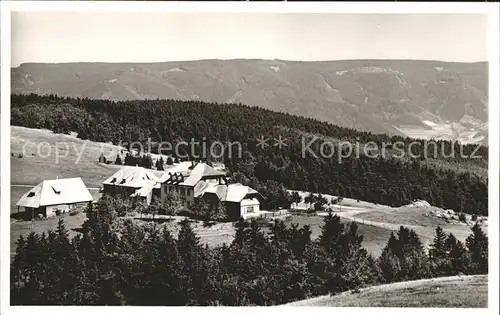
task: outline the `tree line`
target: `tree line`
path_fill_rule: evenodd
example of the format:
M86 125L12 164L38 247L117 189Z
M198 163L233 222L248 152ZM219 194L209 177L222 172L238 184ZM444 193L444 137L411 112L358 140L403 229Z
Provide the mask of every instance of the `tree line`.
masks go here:
M274 305L326 294L334 294L375 284L459 274L483 274L488 272L488 238L477 224L464 244L438 227L434 241L428 252L415 232L403 227L391 235L380 257L373 257L362 246L363 239L355 222L344 224L337 215L326 216L318 239L312 239L310 227L276 221L268 233L263 232L256 221L248 222L241 220L235 224L235 236L232 243L214 247L204 246L187 220L180 222L180 230L176 237L164 226L153 223L141 225L129 219L119 218L116 200L105 196L95 206L89 205L81 233L71 239L62 219L54 232L31 233L25 238L19 236L11 269L11 305L257 305Z
M395 206L405 205L416 199L424 199L433 205L471 214L488 215L487 179L477 174L474 169L488 167L488 148L447 141L427 141L358 131L340 127L316 120L239 104L222 104L193 101L159 100L143 100L119 102L50 96L30 95L12 95L11 124L34 128L45 128L58 132L76 131L81 139L109 142L126 146L136 141L144 145L150 140L152 152L172 155L173 159L197 159L202 156L212 157L204 146L196 146L193 153L188 147L181 147L179 152L154 152L159 150L158 144L163 141L177 143L191 139L207 142L207 148L216 141L228 144L238 142L242 144L241 151L225 149L221 158L233 176L264 193L271 191L277 199L267 198L271 207L281 206L289 202L276 201L284 188L335 195ZM385 154L375 157L351 154L340 161L337 157L347 152L345 147L326 145L343 141L363 147L370 141L380 148L386 148ZM390 144L400 141L405 152L410 150L415 157L398 157L396 148ZM313 139L317 140L309 147L312 152L324 152L323 156L315 157L310 154L303 156L304 141L308 144ZM448 163L454 167L438 167L424 162L428 159ZM286 140L286 145L279 148L273 144L280 136ZM269 140L267 148L260 147L257 139L263 137ZM441 152L436 157L433 153L434 145L438 146ZM466 158L474 155L480 158ZM457 153L462 152L465 158Z

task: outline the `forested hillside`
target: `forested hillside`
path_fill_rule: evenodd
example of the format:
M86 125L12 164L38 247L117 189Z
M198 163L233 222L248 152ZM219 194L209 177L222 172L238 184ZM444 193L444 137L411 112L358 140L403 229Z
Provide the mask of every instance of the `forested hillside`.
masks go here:
M453 209L457 211L486 215L488 211L487 180L478 170L487 170L488 148L442 141L431 142L439 148L437 153L422 140L376 134L336 126L316 120L244 105L207 103L194 101L146 100L116 102L104 100L61 98L53 95L43 96L32 95L12 95L11 123L16 125L34 128L45 128L58 132L77 132L80 138L96 141L111 141L115 144L136 141L146 144L149 137L154 143L165 141L173 143L194 139L201 142L206 141L208 147L216 141L242 143L243 150L240 157L235 150L232 157L226 149L223 159L235 179L256 188L266 196L271 195L286 198L282 192L285 188L325 193L396 206L406 204L415 199L425 199L435 206ZM335 145L340 141L350 142L353 147L363 148L370 142L379 148L386 148L384 156L370 157L364 153L347 155L346 149ZM207 152L205 147L198 146L192 159ZM257 145L261 137L270 139L264 149ZM280 136L286 140L284 147L274 146ZM304 156L304 145L309 143L317 137ZM273 206L286 204L287 200L275 200ZM339 161L340 151L345 157ZM407 156L410 149L414 157ZM471 158L472 154L481 158Z

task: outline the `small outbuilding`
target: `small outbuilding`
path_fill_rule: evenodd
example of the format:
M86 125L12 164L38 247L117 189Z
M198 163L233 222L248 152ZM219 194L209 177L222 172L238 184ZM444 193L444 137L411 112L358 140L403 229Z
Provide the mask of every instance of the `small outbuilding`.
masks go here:
M226 185L227 184L212 185L204 190L203 195L204 197L211 198L211 196L217 197L226 207L228 219L234 221L240 218L247 219L259 217L261 215L260 208L260 203L259 199L261 196L258 192L250 187L238 183Z
M92 196L80 177L77 178L72 178L49 180L45 180L30 190L20 198L16 205L19 207L24 207L26 212L26 216L32 218L40 216L48 217L58 215L64 213L77 206L81 205L85 205L94 200Z
M159 196L160 188L159 178L150 170L136 166L125 166L103 182L103 194L114 196L129 197L144 201L149 205L156 190Z

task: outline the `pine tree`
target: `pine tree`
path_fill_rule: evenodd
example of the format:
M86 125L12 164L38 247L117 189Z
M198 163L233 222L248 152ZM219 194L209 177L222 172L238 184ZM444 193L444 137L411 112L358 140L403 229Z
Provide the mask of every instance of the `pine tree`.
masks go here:
M396 236L392 233L379 259L378 263L382 277L382 281L389 283L391 282L413 280L424 278L429 276L430 270L429 261L423 245L418 236L414 231L402 226L401 226Z
M39 259L43 254L43 248L40 248L39 236L32 231L27 237L26 241L24 258L25 256L25 268L23 273L22 271L22 277L24 281L24 285L20 293L21 296L25 296L27 298L23 298L23 305L34 305L43 303L40 294L42 286L41 277L44 267L44 262Z
M153 196L151 203L147 206L145 208L148 214L152 215L152 219L154 220L156 215L157 215L161 212L162 204L160 200L160 199L155 196Z
M336 261L339 267L337 286L346 290L352 289L356 289L365 285L374 283L376 279L376 275L374 267L373 259L362 246L363 236L358 234L358 226L355 222L351 222L344 233L340 237L339 242L341 246L341 254Z
M182 293L179 288L181 274L180 274L182 266L177 248L177 242L172 236L168 229L164 226L160 234L157 242L151 243L156 253L148 263L150 263L152 271L151 283L150 284L151 305L178 305L179 298L182 298Z
M456 239L454 235L450 233L447 238L445 244L446 249L448 253L449 264L449 268L448 275L461 274L465 274L468 272L469 260L468 254L464 244L460 241Z
M164 161L162 157L161 156L159 160L157 160L157 167L156 165L157 170L163 171L164 169Z
M196 249L199 245L200 240L194 232L188 219L185 219L179 223L181 228L179 232L178 239L178 248L179 254L183 257L187 256L192 253L192 251Z
M433 242L430 246L429 253L429 259L432 271L435 276L444 276L449 274L450 270L450 262L447 250L446 242L448 238L447 237L442 228L438 226L436 229L436 235Z
M429 277L430 273L430 268L428 258L422 242L414 230L404 229L400 229L398 235L402 250L400 258L402 262L404 278L411 280Z
M153 165L153 161L151 156L150 154L146 154L141 157L140 167L141 166L148 169L152 169Z
M16 243L16 248L14 258L11 265L11 272L10 270L11 278L11 305L19 305L25 297L22 293L22 289L24 285L26 265L26 242L22 234L18 239Z
M399 281L399 275L401 271L401 267L398 255L400 251L398 240L392 231L389 238L389 239L380 256L378 260L378 263L381 274L381 280L386 283L390 283L394 282Z
M298 192L296 191L294 191L291 196L291 202L297 207L300 202L302 202L302 198Z
M187 218L179 223L181 227L178 237L177 247L182 264L182 270L180 282L180 287L184 294L180 301L181 305L189 305L198 304L201 298L200 291L203 291L203 285L205 278L207 275L205 271L204 250L200 244L200 239L194 232Z
M123 163L121 158L119 154L118 153L115 160L115 164L118 165L122 165Z
M101 163L106 163L107 160L106 159L103 153L101 151L101 153L98 160L100 164Z
M285 224L282 220L275 220L270 230L271 237L271 241L274 243L283 243L287 246L289 246L290 235L291 231L289 231ZM295 228L297 228L296 225Z
M321 233L319 237L318 242L326 251L335 255L340 249L340 245L339 241L340 237L344 231L344 225L341 221L339 216L330 214L324 217L323 224L321 228Z
M290 238L291 248L297 258L303 258L304 255L307 248L312 242L311 237L312 231L309 225L305 225L298 229L296 224L293 224L289 232Z
M172 157L168 156L166 160L166 164L169 165L173 165L174 161L173 161Z
M124 165L133 166L135 165L133 157L127 152L127 154L125 156L124 161Z
M471 229L472 233L466 240L466 245L469 253L470 259L470 272L473 274L484 274L488 273L488 238L478 223L476 223Z
M235 223L235 236L231 244L231 247L241 247L247 244L248 239L247 234L247 230L249 226L249 223L242 218L240 217L239 221Z
M305 203L310 205L310 204L314 203L316 199L315 195L311 192L312 193L308 193L310 194L304 198L304 201Z

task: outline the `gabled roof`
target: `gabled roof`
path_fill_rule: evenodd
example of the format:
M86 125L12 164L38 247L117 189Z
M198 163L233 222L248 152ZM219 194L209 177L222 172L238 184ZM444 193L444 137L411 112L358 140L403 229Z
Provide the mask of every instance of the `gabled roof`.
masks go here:
M50 180L45 180L30 190L20 198L16 205L18 206L36 208L43 206L57 205L62 204L68 204L93 201L93 198L80 177L77 178L73 178Z
M153 174L150 170L140 167L134 166L124 166L118 171L113 175L104 181L103 184L114 185L126 187L140 188L148 184L148 182L153 182L155 183L159 182L159 178Z
M200 163L196 165L196 166L191 172L190 174L184 181L181 185L194 187L200 180L210 178L215 178L224 176L226 175L222 172L216 170L210 166L204 163Z
M167 171L167 176L163 177L162 175L162 179L165 178L164 182L171 184L178 185L194 187L203 179L211 179L225 176L226 174L213 168L205 163L199 163L190 171L188 166L187 170L181 169L180 167L176 169L172 168L173 169ZM192 162L188 162L190 167Z
M145 181L142 187L138 189L133 193L130 195L133 197L137 196L141 197L145 197L150 193L153 188L159 188L160 185L154 181L150 180L149 181Z
M257 191L250 187L243 185L239 183L234 183L236 184L231 184L227 185L223 184L211 185L206 188L202 193L211 193L216 195L220 201L231 202L235 202L239 203L248 196L248 197L260 195Z
M192 162L185 161L175 165L168 169L163 172L163 175L159 178L159 182L164 182L169 179L170 176L169 173L180 173L189 172L190 167L192 166Z

